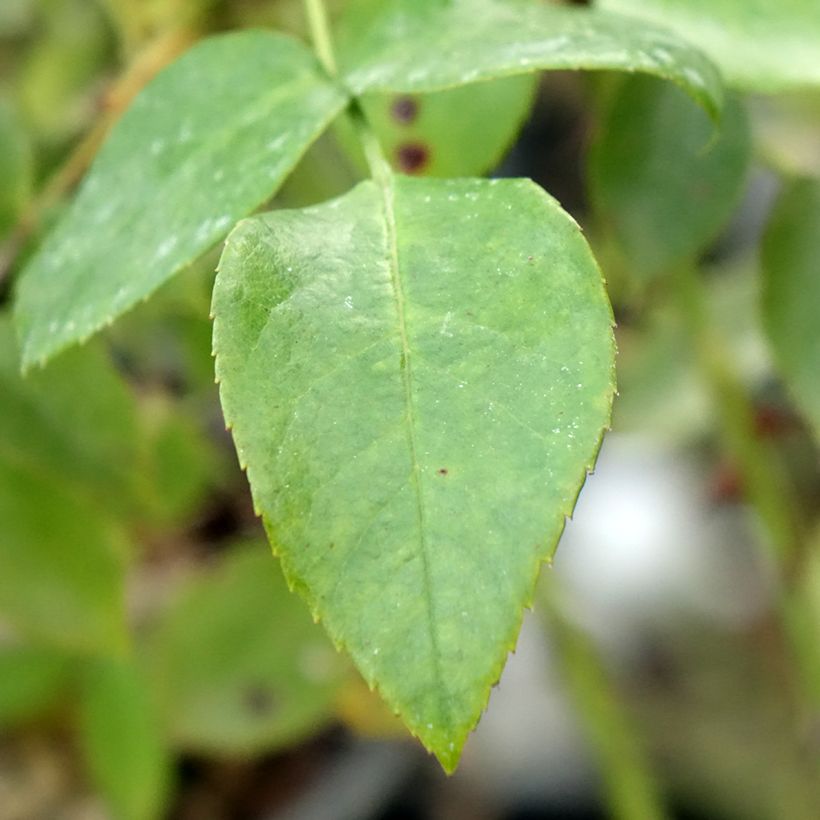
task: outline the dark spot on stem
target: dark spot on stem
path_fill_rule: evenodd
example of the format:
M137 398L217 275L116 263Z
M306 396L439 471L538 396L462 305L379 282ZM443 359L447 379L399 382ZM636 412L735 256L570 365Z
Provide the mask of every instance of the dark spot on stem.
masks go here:
M396 154L397 162L400 169L404 172L409 174L420 173L429 162L429 151L427 147L420 143L405 143L398 147Z
M437 471L439 475L444 476L448 475L448 469L446 468L441 468Z
M391 115L397 122L406 125L410 124L416 120L419 110L419 105L417 100L410 96L399 96L394 99L391 106Z

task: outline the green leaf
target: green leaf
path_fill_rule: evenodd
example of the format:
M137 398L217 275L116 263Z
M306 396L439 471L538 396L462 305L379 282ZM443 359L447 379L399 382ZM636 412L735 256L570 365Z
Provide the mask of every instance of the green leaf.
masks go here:
M720 68L728 83L744 90L767 92L820 85L820 5L814 0L677 0L598 0L597 5L605 9L628 14L669 28L707 53Z
M0 729L7 729L39 716L52 707L59 698L66 686L70 665L66 657L49 650L19 646L0 646Z
M101 349L93 346L67 354L57 365L23 379L19 373L19 363L12 325L7 316L0 316L0 430L0 460L25 465L36 473L71 486L74 491L122 513L135 506L135 488L137 421L135 400Z
M588 169L594 201L623 252L625 267L640 280L650 279L697 255L716 237L731 215L743 191L751 155L751 143L746 115L738 100L728 99L719 133L713 135L713 127L705 114L691 103L679 89L648 77L629 77L618 89L601 122L598 137L592 147Z
M83 672L81 682L79 732L87 766L94 782L118 820L151 820L162 816L171 776L171 758L162 733L161 720L142 672L131 660L102 659L89 662Z
M23 348L23 367L44 361L67 346L83 340L154 291L162 283L226 235L236 220L269 198L305 150L346 102L344 95L322 77L312 55L301 44L282 35L260 31L245 31L206 39L165 70L140 95L113 130L69 212L26 269L20 283L16 312Z
M364 676L451 771L514 644L541 562L551 555L608 423L613 388L611 315L598 268L576 224L547 194L527 180L419 180L401 176L385 181L383 190L367 181L339 200L300 211L279 211L243 222L228 239L214 293L214 346L223 407L260 512L290 584L303 595L337 644L347 648Z
M291 743L315 730L330 716L343 665L320 631L289 593L264 544L256 542L230 554L224 564L207 575L191 580L148 640L147 656L153 684L163 705L173 740L183 747L220 754L249 754Z
M340 50L347 83L354 93L372 91L412 93L437 90L505 76L528 73L541 69L614 69L649 73L678 83L713 114L721 107L722 85L716 69L702 53L667 30L621 16L588 9L559 7L535 0L369 0L354 6L340 32Z
M0 457L0 568L0 617L31 639L85 652L121 647L124 642L124 600L123 581L125 548L121 534L101 512L76 494L62 481L23 465Z
M820 439L820 277L817 269L820 250L820 181L801 178L792 183L783 193L774 213L765 237L762 250L763 284L762 302L765 326L780 370L798 405Z
M362 98L361 103L367 117L395 171L427 176L446 177L470 176L486 173L498 163L512 143L532 105L537 81L536 75L530 74L454 88L430 94L414 95L400 94L384 95L370 94ZM345 130L350 133L344 145L351 146L355 139L350 128ZM360 167L366 168L365 158L361 156Z

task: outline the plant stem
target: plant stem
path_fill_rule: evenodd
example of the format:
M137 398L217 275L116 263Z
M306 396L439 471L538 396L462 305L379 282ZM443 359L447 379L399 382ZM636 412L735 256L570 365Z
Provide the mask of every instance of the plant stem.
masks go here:
M305 10L315 50L325 70L334 78L337 74L337 68L328 19L323 0L305 0Z
M348 112L351 122L362 147L372 177L383 189L390 181L391 170L374 130L368 121L358 100L352 99ZM328 18L323 0L303 0L312 40L320 61L331 76L336 77L338 72Z
M608 812L618 820L661 820L667 816L642 742L593 642L564 616L555 598L560 591L553 578L549 583L542 583L539 603L544 625L553 643L570 698L574 702L592 752L597 759L603 782Z

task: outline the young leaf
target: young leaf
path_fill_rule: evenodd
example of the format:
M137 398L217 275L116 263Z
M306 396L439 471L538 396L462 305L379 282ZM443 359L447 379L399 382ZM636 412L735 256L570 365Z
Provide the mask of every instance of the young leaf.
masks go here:
M311 53L298 42L274 33L254 30L218 36L202 42L160 74L137 98L132 106L114 128L69 212L29 265L20 282L16 313L23 349L23 368L44 361L69 345L84 340L140 300L146 298L167 279L227 234L236 220L262 203L274 192L308 146L345 104L345 96L322 76Z
M820 3L814 0L666 0L597 0L602 8L631 15L667 27L705 51L720 68L728 83L743 90L767 92L820 85Z
M635 277L643 281L666 271L703 250L728 220L742 193L751 154L751 143L744 109L734 97L727 100L720 131L713 136L713 128L706 115L677 88L649 77L630 77L620 86L602 121L599 135L592 147L588 169L594 199L623 252L626 265Z
M163 807L171 777L171 760L162 732L160 719L143 674L132 660L112 660L108 658L90 661L84 669L81 680L79 731L86 763L95 784L108 803L114 817L124 820L152 820L163 815Z
M225 564L214 572L191 581L148 639L147 654L151 680L167 719L173 741L186 748L224 754L245 755L291 743L310 732L330 716L343 665L319 629L289 595L283 579L264 544L255 543L230 554Z
M514 643L542 561L551 555L608 423L613 387L611 315L598 268L575 222L547 195L528 180L424 180L398 176L378 185L366 181L342 198L315 208L272 213L243 222L228 239L214 292L214 346L223 407L261 515L291 585L301 592L338 645L348 648L360 670L448 770L452 770Z
M372 91L412 93L437 90L498 77L532 72L541 69L610 69L645 72L676 82L713 114L721 108L722 88L718 72L703 54L671 32L630 18L589 9L560 7L533 0L366 0L353 7L340 32L341 59L348 87L356 94Z
M798 404L820 440L820 278L817 273L820 256L820 181L802 179L790 184L780 199L765 237L762 251L763 277L762 305L765 324L779 367Z

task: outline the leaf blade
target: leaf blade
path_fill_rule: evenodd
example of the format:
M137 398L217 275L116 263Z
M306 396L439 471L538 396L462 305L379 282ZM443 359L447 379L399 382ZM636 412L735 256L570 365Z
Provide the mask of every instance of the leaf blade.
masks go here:
M770 93L788 89L820 86L820 6L812 0L779 0L775 3L764 0L746 0L741 4L727 0L598 0L602 8L634 16L672 29L707 53L720 68L729 85L743 90Z
M252 30L218 36L201 42L161 73L146 87L112 131L68 213L25 270L17 293L16 316L23 349L23 368L43 362L70 344L81 342L159 287L163 282L226 235L235 221L268 199L307 148L345 104L344 94L323 78L312 55L295 40L270 32Z
M223 408L260 512L291 585L301 592L336 642L349 650L360 670L448 770L452 770L512 647L541 562L551 554L607 423L613 394L611 316L597 267L576 225L546 194L524 180L439 182L398 177L389 192L365 182L345 197L317 208L275 213L242 223L228 240L214 292L214 342ZM489 600L470 599L465 589L480 591Z
M618 70L646 72L677 83L714 116L721 108L722 86L718 72L705 55L667 30L623 16L589 9L567 8L526 1L510 2L499 0L457 0L448 4L435 0L392 0L386 3L365 3L342 30L341 59L347 84L355 94L371 91L409 93L440 90L469 83L541 70Z

